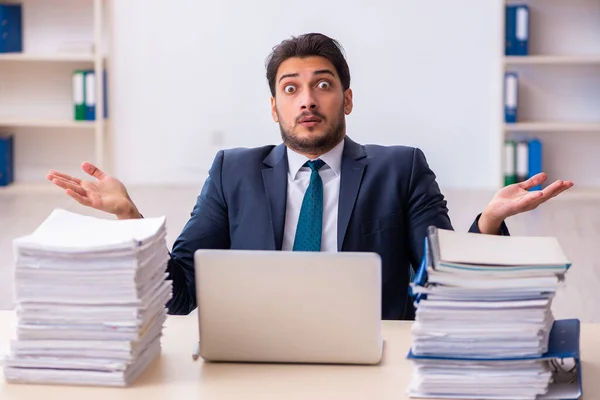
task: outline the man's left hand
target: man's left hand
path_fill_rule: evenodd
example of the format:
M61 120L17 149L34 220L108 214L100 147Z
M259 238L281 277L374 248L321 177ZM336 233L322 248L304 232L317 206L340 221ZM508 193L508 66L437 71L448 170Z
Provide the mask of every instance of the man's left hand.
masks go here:
M542 172L525 181L519 183L508 185L497 192L480 217L478 224L479 229L481 233L494 234L499 234L502 222L509 217L524 212L533 210L543 203L554 197L573 186L573 182L558 180L549 185L542 190L529 191L530 188L541 184L547 179L547 175Z

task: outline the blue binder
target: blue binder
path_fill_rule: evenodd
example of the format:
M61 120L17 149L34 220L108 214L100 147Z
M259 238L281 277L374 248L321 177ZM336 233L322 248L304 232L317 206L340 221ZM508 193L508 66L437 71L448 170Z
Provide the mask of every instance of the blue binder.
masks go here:
M0 4L0 53L19 52L23 52L22 35L22 6L19 4Z
M528 161L529 165L528 178L530 178L538 173L542 172L542 144L539 139L535 138L530 140L528 144L529 154ZM531 190L542 190L542 185L537 185L533 187L532 186Z
M519 78L517 72L506 72L504 79L504 105L505 123L516 123L518 119L518 90Z
M555 321L550 332L548 347L548 351L540 357L492 359L486 359L486 361L531 360L548 360L553 372L553 381L549 386L548 392L544 395L536 397L536 400L552 399L563 400L580 400L583 394L581 372L580 341L580 321L577 319L564 319ZM411 349L406 357L410 359L443 360L468 361L472 361L474 359L425 356L418 356L413 354Z
M85 98L85 120L92 121L96 120L96 104L97 100L95 78L95 70L86 70L84 73L84 78L86 82L85 86L84 100ZM107 78L106 69L103 72L103 115L106 120L108 115L107 82ZM88 82L88 76L91 76L91 80Z
M7 186L11 184L14 180L14 140L13 135L0 135L0 186Z
M555 320L550 332L547 352L539 357L481 359L469 358L456 358L440 356L433 356L415 355L410 349L407 355L408 360L419 359L438 360L471 361L476 360L495 361L518 360L548 360L553 370L554 381L549 386L548 392L542 396L538 396L536 400L580 400L583 393L580 350L580 321L576 319ZM433 253L434 249L429 246L430 237L435 237L431 234L436 228L430 227L424 241L424 250L422 260L409 289L409 294L413 298L416 308L420 300L427 299L427 295L422 293L415 294L412 290L413 285L418 286L423 286L428 282L427 268L433 266Z
M506 5L505 22L505 55L510 56L525 56L529 54L529 34L530 10L528 5L522 4L518 5Z
M85 70L84 73L84 78L85 82L84 89L84 98L85 120L91 121L96 120L96 101L97 97L96 92L95 70Z

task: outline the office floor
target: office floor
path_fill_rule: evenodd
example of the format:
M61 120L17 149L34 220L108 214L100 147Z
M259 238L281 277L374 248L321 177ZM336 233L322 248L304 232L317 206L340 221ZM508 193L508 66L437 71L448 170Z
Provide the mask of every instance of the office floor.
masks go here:
M531 212L510 218L507 222L512 235L555 235L574 264L567 275L567 284L557 296L553 304L554 313L559 318L576 317L585 322L600 322L600 226L600 193L572 191L565 193ZM13 238L30 233L53 209L58 207L90 215L104 215L98 212L82 207L49 183L45 185L17 185L7 188L0 188L0 309L12 309ZM130 194L143 214L147 216L167 215L168 224L168 241L170 246L184 225L195 202L199 187L130 187ZM447 190L445 192L455 230L467 230L475 216L484 208L494 192L481 191Z

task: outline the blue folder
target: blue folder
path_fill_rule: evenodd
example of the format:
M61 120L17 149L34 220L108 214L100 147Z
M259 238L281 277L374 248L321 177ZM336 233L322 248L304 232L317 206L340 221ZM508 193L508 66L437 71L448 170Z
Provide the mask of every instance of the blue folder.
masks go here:
M547 352L539 357L507 358L496 359L484 358L467 358L415 355L411 349L407 355L407 359L414 359L472 361L534 360L538 359L549 360L553 370L554 382L550 384L548 392L542 396L538 396L536 400L580 400L583 392L582 385L580 350L580 321L576 319L555 320L550 332ZM429 244L430 237L434 237L435 227L429 227L428 235L424 240L424 250L421 263L412 280L412 284L409 288L409 293L414 300L415 308L421 299L427 299L427 295L421 293L415 294L412 290L412 286L425 286L428 280L427 269L433 265L432 249Z
M14 136L11 134L0 134L0 186L7 186L14 182Z
M505 123L516 123L518 120L519 87L519 78L518 73L514 72L505 72L504 81L504 107Z
M85 95L85 120L91 121L95 121L97 116L96 113L96 102L98 97L96 94L96 87L88 89L87 85L87 80L86 78ZM103 116L105 120L108 116L108 111L107 74L105 69L103 72ZM87 74L95 75L95 70L86 70L83 75L87 78ZM88 98L88 90L93 94L92 98Z
M542 144L540 140L535 138L528 141L528 179L535 175L541 172L543 168L542 153ZM542 190L542 185L536 185L529 190Z
M544 395L536 397L536 400L577 400L581 399L583 392L582 386L580 348L580 321L577 319L564 319L555 321L551 330L548 345L548 351L540 357L509 358L497 359L485 359L485 361L536 360L549 360L553 371L553 381L549 386L548 392ZM412 350L407 355L407 359L440 360L472 361L475 359L469 358L459 358L413 355Z
M19 4L0 4L0 53L23 52L22 14L22 6Z
M505 55L510 56L525 56L529 54L529 20L530 10L528 6L529 5L522 4L518 5L507 5L505 15Z

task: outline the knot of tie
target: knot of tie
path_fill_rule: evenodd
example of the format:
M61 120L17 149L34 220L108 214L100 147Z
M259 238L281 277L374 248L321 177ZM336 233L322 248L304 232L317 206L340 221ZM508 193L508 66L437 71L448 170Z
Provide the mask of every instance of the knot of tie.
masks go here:
M303 165L309 167L313 172L316 171L317 171L325 165L325 162L320 159L316 159L318 160L310 161L308 161Z

